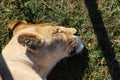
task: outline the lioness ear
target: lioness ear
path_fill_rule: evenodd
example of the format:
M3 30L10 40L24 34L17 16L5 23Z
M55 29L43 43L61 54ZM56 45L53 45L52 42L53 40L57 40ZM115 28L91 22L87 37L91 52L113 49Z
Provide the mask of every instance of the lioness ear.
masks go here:
M42 45L43 41L42 43L42 40L41 40L37 37L35 35L29 34L24 34L22 35L21 35L18 37L18 41L21 45L26 46L30 48L34 49Z
M27 22L22 20L15 20L13 21L9 24L9 29L14 33L18 30L19 30L25 27L26 26L19 26L23 24L23 25L28 23Z

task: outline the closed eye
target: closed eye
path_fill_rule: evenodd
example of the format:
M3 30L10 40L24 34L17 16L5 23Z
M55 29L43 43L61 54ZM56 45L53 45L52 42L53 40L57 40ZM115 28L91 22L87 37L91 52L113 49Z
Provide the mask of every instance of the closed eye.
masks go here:
M52 34L56 34L59 33L59 28L57 28L55 32Z

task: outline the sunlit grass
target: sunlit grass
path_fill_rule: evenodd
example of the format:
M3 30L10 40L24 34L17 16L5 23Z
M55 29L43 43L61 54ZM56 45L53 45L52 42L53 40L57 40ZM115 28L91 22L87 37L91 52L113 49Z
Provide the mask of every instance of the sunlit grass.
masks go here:
M2 48L6 45L10 38L9 39L8 28L7 30L8 25L12 20L16 19L20 19L25 20L29 23L43 23L48 22L53 23L57 25L62 25L66 27L75 27L78 31L78 33L77 33L80 37L82 41L83 41L89 52L89 57L90 59L89 64L89 68L87 68L84 77L83 75L83 80L111 80L111 79L106 63L105 59L99 46L98 47L98 42L91 23L90 18L88 14L87 9L84 3L84 1L80 0L26 0L9 0L8 4L0 9L0 44L2 47ZM120 4L119 0L101 0L97 2L98 4L98 8L101 13L103 21L106 29L108 33L107 33L110 40L113 44L112 43L112 47L114 47L115 55L116 55L116 59L120 64Z

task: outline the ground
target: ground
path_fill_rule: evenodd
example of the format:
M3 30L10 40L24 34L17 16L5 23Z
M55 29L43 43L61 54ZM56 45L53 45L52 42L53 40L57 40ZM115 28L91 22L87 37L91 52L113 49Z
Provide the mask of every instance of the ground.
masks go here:
M1 50L7 44L11 37L12 36L7 27L12 20L16 19L20 19L25 20L29 23L43 23L48 22L53 23L57 25L62 25L66 27L74 27L78 30L77 34L81 39L85 45L86 47L80 55L76 55L72 57L64 59L58 63L55 67L51 72L48 77L49 80L120 80L120 1L118 0L15 0L8 0L8 3L0 8L0 44Z

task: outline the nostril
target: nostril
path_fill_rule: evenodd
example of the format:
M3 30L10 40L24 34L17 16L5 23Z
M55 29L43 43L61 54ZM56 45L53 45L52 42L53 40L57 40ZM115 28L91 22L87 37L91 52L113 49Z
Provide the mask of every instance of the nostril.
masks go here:
M77 32L72 35L79 36L81 35Z
M79 34L77 32L72 35L78 36L77 35Z

